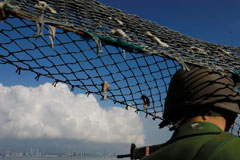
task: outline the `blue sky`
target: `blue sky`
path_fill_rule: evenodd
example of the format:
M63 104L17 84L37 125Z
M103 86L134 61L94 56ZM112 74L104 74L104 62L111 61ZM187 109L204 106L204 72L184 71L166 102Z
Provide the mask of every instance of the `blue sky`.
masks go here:
M162 0L150 0L146 1L142 0L123 0L119 1L109 0L99 0L104 4L118 8L128 13L135 14L141 17L155 22L161 25L166 26L181 33L194 37L198 39L220 44L224 44L236 46L240 46L239 41L240 30L239 29L240 24L239 11L240 5L240 1L236 0L170 0L166 1Z
M169 28L189 36L202 40L214 43L230 45L236 46L240 46L240 20L239 16L240 8L240 0L170 0L166 1L160 0L150 0L146 1L140 0L99 0L104 4L120 9L128 13L136 15L142 18L153 21L161 25L169 27ZM39 82L34 80L35 75L23 72L20 76L15 73L16 68L6 65L0 65L0 83L6 86L22 85L28 87L36 87L44 83L50 81L41 77ZM150 119L140 118L144 126L143 128L145 137L145 143L148 144L160 143L166 141L169 137L168 133L166 129L162 131L156 127L159 122L155 122ZM108 102L100 103L102 107L109 106Z

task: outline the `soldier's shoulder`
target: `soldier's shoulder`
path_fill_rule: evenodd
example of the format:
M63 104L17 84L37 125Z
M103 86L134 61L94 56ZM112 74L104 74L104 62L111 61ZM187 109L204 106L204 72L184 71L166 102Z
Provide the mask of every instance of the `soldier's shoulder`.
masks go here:
M240 158L240 154L239 150L240 146L240 138L238 136L232 135L229 134L227 139L225 142L223 139L223 143L217 147L215 151L212 155L212 159L215 160L224 159L239 160Z

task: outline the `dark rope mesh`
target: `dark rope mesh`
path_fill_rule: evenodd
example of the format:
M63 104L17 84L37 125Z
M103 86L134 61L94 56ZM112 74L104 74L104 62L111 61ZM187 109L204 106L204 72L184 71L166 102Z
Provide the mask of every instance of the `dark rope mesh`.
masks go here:
M12 0L6 3L2 2L3 6L0 10L0 18L4 20L0 25L0 64L10 64L15 66L18 74L25 70L35 73L37 80L42 77L47 77L53 80L53 86L60 82L67 84L74 90L76 88L82 89L88 94L95 94L104 97L107 93L107 98L111 100L115 103L123 104L126 108L131 107L136 109L136 112L144 112L146 116L150 115L154 119L161 119L164 101L170 80L173 74L182 66L186 68L188 64L198 65L216 70L223 70L232 74L239 74L240 68L238 61L239 58L240 48L224 46L201 41L184 35L140 18L103 5L93 0L45 0L46 4L57 12L55 13L48 9L38 9L33 6L40 2L33 0ZM53 44L48 38L52 36L48 29L52 26L57 27L56 32L56 36ZM239 135L239 124L237 120L235 124L232 128L232 133ZM43 34L36 35L40 29L35 26L37 22L40 26L44 22ZM103 91L103 85L106 81L110 86L108 90Z
M103 53L97 53L97 48L96 43L92 40L87 41L76 34L71 32L67 32L63 30L57 30L54 49L52 49L47 37L40 37L36 39L32 36L35 32L35 24L27 20L10 17L0 25L1 47L0 46L1 59L0 63L4 64L7 63L16 66L16 71L19 75L24 69L36 73L36 81L43 76L53 79L55 85L60 82L70 85L72 89L77 88L83 89L89 94L93 93L103 96L102 89L102 83L105 81L109 83L110 88L107 94L108 98L117 103L123 104L127 107L133 107L140 111L148 113L155 118L161 118L158 113L162 111L163 101L166 95L168 83L172 74L180 67L177 62L154 55L150 55L128 52L124 55L121 48L118 48L102 43ZM143 104L142 95L147 95L152 104L144 111ZM47 27L43 32L47 31Z

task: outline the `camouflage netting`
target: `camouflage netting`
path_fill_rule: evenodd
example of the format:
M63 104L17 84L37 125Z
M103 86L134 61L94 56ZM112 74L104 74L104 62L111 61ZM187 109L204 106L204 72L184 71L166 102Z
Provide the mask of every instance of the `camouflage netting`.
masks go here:
M154 119L161 119L164 101L168 87L169 82L172 76L181 66L187 69L189 64L201 66L219 71L226 71L233 75L239 75L240 71L239 58L240 48L219 45L198 40L184 35L157 24L106 6L93 0L47 0L43 1L31 0L9 0L0 3L0 18L3 22L0 25L0 64L9 64L16 67L16 71L20 74L22 70L26 70L35 73L37 80L42 77L47 77L53 80L53 86L60 82L68 85L73 89L78 88L84 90L88 94L100 95L104 99L110 99L115 103L124 104L121 106L135 108L137 112L143 112ZM237 122L231 131L236 134L239 134L239 126Z

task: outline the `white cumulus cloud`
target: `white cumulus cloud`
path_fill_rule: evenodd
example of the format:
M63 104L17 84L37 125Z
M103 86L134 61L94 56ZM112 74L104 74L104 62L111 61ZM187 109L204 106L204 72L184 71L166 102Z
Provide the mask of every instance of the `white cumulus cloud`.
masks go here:
M50 83L47 83L35 88L30 87L18 86L7 87L0 84L0 138L16 138L23 139L46 138L62 138L82 140L107 143L131 143L133 142L140 145L144 145L144 140L143 125L138 115L133 112L117 107L113 107L109 109L105 109L100 106L95 97L91 95L88 97L83 94L74 95L65 84L58 84L57 87L53 87Z

